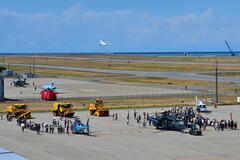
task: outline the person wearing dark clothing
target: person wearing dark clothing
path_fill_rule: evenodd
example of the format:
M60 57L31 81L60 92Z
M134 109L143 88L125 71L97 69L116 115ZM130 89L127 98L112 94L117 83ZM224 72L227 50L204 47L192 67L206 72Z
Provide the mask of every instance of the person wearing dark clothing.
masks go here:
M69 134L69 127L70 123L68 119L66 129L67 134Z
M52 127L52 134L54 134L54 129L55 129L53 124Z
M151 126L152 121L151 120L147 120L149 121L149 126Z
M226 119L224 122L224 128L227 129L228 127Z
M223 132L224 130L225 126L224 128L225 124L224 126L224 121L223 119L220 123L220 127Z
M134 119L136 119L137 113L135 109L134 110Z
M45 127L46 133L48 133L48 125L47 123Z
M36 124L36 127L37 135L41 135L40 134L41 127L40 124Z
M237 128L237 120L234 124L234 130L238 129Z
M129 122L130 116L128 111L127 118L127 125L129 125Z
M64 122L64 128L66 128L67 124L67 119L65 117Z
M231 129L231 122L232 121L228 120L228 129Z
M231 128L233 131L234 125L234 121L232 119L230 125L231 123Z

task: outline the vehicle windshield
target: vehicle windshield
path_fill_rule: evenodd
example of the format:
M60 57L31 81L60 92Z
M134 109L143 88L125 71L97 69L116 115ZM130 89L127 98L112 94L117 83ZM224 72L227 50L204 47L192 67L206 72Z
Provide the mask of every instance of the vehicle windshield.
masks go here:
M19 106L15 105L15 108L20 109L27 109L29 107L26 105L17 105Z
M65 104L61 106L64 108L72 108L72 104Z

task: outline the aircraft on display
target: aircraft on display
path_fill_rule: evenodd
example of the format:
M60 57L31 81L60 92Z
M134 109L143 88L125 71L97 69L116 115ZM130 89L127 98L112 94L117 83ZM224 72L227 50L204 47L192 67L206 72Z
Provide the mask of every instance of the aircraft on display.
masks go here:
M98 42L98 46L99 45L103 47L109 46L111 44L106 41L100 40Z
M74 120L72 129L73 133L78 134L85 134L89 135L89 128L90 130L89 122L89 118L86 123L87 124L83 124L80 119L81 118L75 118L75 122Z
M162 130L169 130L173 131L184 132L184 130L189 129L189 134L192 135L202 135L202 132L200 128L195 124L188 124L187 119L180 119L175 115L169 115L163 112L157 115L150 116L149 119L156 128Z
M53 80L51 83L42 85L41 89L42 87L42 90L56 90L56 85L55 87Z
M29 85L30 84L26 82L26 79L22 79L18 77L18 79L17 80L13 80L12 82L14 87L25 87L25 85Z
M198 112L202 112L207 113L211 112L211 111L207 109L206 105L203 100L198 100L196 96L196 109Z

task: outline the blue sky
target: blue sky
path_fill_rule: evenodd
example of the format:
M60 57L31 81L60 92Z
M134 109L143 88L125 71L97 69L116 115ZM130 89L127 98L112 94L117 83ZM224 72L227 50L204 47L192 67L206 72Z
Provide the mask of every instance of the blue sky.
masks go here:
M223 40L228 40L234 50L240 50L240 13L239 9L240 3L238 0L138 0L38 0L0 0L0 53L13 52L131 52L184 51L228 51ZM110 42L110 46L103 48L97 45L97 40L106 40Z

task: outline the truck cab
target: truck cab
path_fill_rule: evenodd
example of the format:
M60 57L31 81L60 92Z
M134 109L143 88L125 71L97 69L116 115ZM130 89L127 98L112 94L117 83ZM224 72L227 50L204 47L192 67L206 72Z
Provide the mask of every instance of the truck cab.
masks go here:
M41 99L44 100L49 101L53 101L57 100L57 93L55 91L51 90L42 90L41 93Z

